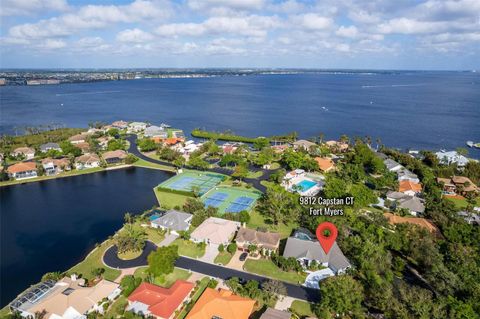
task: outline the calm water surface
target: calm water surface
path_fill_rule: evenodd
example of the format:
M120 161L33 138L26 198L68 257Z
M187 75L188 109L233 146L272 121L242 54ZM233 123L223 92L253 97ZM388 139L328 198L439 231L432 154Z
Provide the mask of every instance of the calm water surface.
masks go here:
M153 206L156 202L153 187L171 176L167 173L156 170L134 168L92 174L0 188L1 234L1 305L3 306L31 284L38 282L44 273L52 271L64 271L83 259L95 244L103 241L121 227L125 212L138 213Z
M0 132L13 132L23 126L56 123L63 123L68 126L85 127L90 121L101 121L110 122L118 119L148 121L159 124L165 122L188 131L197 127L215 130L230 129L237 133L252 136L266 136L296 131L304 138L316 136L321 132L328 138L337 138L342 134L353 136L380 138L386 145L403 148L450 149L465 145L466 140L480 141L480 74L463 72L381 72L368 74L318 74L278 75L184 79L155 79L30 87L0 87L1 103Z

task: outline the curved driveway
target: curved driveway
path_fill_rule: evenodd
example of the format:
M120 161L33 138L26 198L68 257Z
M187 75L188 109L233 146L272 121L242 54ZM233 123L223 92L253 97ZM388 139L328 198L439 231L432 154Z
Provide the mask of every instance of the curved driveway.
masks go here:
M265 277L208 263L202 262L198 260L185 257L179 257L175 265L177 267L207 275L213 277L219 278L226 280L233 277L237 277L245 281L250 280L254 280L260 283L270 279ZM142 255L132 260L122 260L117 257L117 246L112 246L106 250L103 259L105 265L112 268L120 269L144 266L147 266L147 257L152 251L156 250L157 246L151 242L147 242L144 251ZM318 290L313 289L298 285L283 282L287 290L287 296L311 302L318 302L319 298L320 298Z
M149 162L158 164L170 167L175 167L172 163L165 161L154 159L147 156L140 152L137 146L137 135L130 135L126 137L129 142L129 147L128 152L136 156L141 159ZM277 170L269 170L254 168L253 170L257 171L261 171L264 173L258 178L244 178L244 182L251 184L257 189L265 194L266 188L260 181L268 180L271 174ZM216 168L205 169L211 172L218 173L230 176L233 174L233 171L225 168L218 167ZM187 166L186 168L195 169Z

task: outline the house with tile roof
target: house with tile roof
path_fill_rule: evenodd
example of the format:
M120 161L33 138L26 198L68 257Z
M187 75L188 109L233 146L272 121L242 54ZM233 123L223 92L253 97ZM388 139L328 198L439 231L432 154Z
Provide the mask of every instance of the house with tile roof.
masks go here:
M431 233L435 235L436 237L441 238L442 236L440 231L437 226L436 226L431 222L428 220L423 218L411 217L404 217L392 214L393 213L384 213L384 216L388 221L391 225L400 224L404 223L413 224L423 228L427 230Z
M240 227L240 223L238 222L228 220L215 217L210 217L201 224L191 233L190 240L196 242L204 242L208 244L214 244L218 245L222 244L227 245L233 237L235 233Z
M35 156L35 151L33 148L29 147L18 147L20 148L16 148L12 153L12 154L14 157L21 156L26 160L30 160L34 158Z
M68 139L69 142L75 145L75 144L82 143L86 142L87 136L86 134L77 134L75 135L74 135L69 138Z
M220 318L225 319L248 319L252 312L256 301L251 299L239 296L234 294L230 291L225 289L215 290L211 288L206 288L205 290L186 317L186 319L216 319Z
M168 138L168 133L164 128L157 126L152 125L147 127L144 132L144 136L147 137Z
M316 157L315 160L317 162L319 169L323 172L329 172L334 170L335 168L335 164L331 158L325 157Z
M139 286L129 295L128 300L129 305L127 306L126 310L144 316L152 316L161 319L167 319L174 318L176 310L180 308L184 303L188 301L190 293L194 287L194 284L184 280L178 280L169 288L164 288L150 283L144 282Z
M112 127L120 129L124 129L128 127L128 122L121 120L117 121L114 121L111 125Z
M252 229L241 227L238 232L236 238L236 243L239 249L241 249L244 251L248 251L248 246L255 245L258 249L263 251L269 254L278 250L280 242L280 234L272 232L267 232L257 231Z
M123 150L117 150L113 151L108 151L103 154L102 153L102 157L107 164L112 164L119 163L126 159L127 157L127 152Z
M405 180L409 180L415 183L420 183L418 176L409 170L403 167L403 168L397 171L396 170L397 175L397 179L399 182Z
M349 147L349 144L345 142L341 141L330 140L325 142L325 146L326 144L332 152L340 152L342 153L348 151Z
M475 184L467 177L461 176L453 176L450 178L437 178L437 183L443 185L444 194L454 194L465 195L472 192L476 193L480 191L480 188Z
M100 165L100 159L97 154L92 153L90 154L85 154L75 158L75 168L80 170L83 169L99 167Z
M128 132L134 132L132 133L140 132L146 129L148 125L147 123L143 122L132 122L128 124Z
M54 143L50 142L48 143L47 143L40 145L40 152L45 153L51 150L55 150L56 151L61 152L62 150L59 145L58 143Z
M386 195L387 199L392 202L392 209L402 208L408 210L412 215L417 216L423 214L425 210L424 200L418 197L399 192L389 191Z
M409 180L404 180L399 182L399 187L398 191L405 194L412 196L414 196L422 192L422 186L420 183L416 183Z
M15 164L11 165L7 168L7 172L10 178L13 178L17 180L32 178L38 177L37 172L36 162L20 162Z
M297 149L302 149L306 151L309 151L311 147L316 146L317 146L317 144L309 141L307 140L298 140L292 143L294 149L299 150Z
M186 231L189 229L193 215L188 213L175 210L169 210L164 214L155 219L151 220L151 226L154 228L159 228L165 230L169 230L173 233L177 235L179 231Z
M70 162L68 158L61 158L57 159L49 158L44 158L46 159L42 159L41 163L45 171L46 176L47 175L55 175L61 173L61 172L71 170L71 167Z

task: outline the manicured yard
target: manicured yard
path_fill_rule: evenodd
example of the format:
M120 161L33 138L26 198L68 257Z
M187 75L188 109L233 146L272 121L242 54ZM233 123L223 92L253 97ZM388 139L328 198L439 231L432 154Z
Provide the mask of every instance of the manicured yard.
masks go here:
M93 168L81 170L73 170L66 172L61 173L57 175L49 176L40 176L35 178L20 180L14 180L10 181L0 182L0 187L2 186L6 186L10 185L27 183L40 181L58 178L62 178L67 177L80 175L94 173L106 170L105 169L100 167L96 168Z
M178 238L174 241L173 241L171 245L177 245L179 249L178 250L179 254L185 256L193 258L198 258L204 255L205 253L205 247L190 241L181 239L182 238Z
M99 246L92 252L81 262L68 270L69 274L74 272L78 274L82 274L84 278L93 279L92 270L96 268L104 268L105 270L103 277L108 280L112 281L116 279L120 275L121 271L119 270L110 268L104 265L102 261L103 255L105 251L112 243L111 241L106 241Z
M308 303L303 301L298 300L294 300L289 310L293 313L297 315L301 318L308 317L316 317L311 308L311 304Z
M254 260L248 258L243 267L246 271L279 280L296 284L304 283L306 276L293 272L286 272L278 268L272 261L265 259Z
M162 165L146 161L142 159L138 159L133 165L139 167L149 168L153 169L157 169L166 171L175 172L176 169L173 167Z
M123 314L128 303L128 300L122 295L120 295L113 303L108 310L105 315L104 318L117 318L117 316L121 316Z
M159 244L164 238L165 237L163 232L161 230L149 227L145 227L144 229L147 234L148 240L156 244Z
M226 251L223 251L218 254L215 259L214 262L216 264L220 263L220 264L224 265L228 264L233 256L233 255Z
M443 197L446 199L454 203L457 209L462 209L466 208L468 204L466 199L464 198L459 198L447 197ZM476 206L480 206L480 197L479 197L477 198L476 199Z
M186 202L187 198L194 198L185 195L177 194L172 193L158 190L155 186L154 191L155 195L160 206L165 209L170 209L175 207L176 206L182 207L185 202Z
M247 175L247 178L258 178L262 176L263 175L263 171L259 171L255 172L249 171Z
M192 274L187 271L179 268L174 268L174 271L166 276L156 277L153 283L160 286L167 288L168 288L172 285L178 280L187 280L191 275ZM140 267L135 271L134 276L136 277L140 277L144 280L147 276L146 271L147 267Z
M142 254L143 250L139 250L137 251L129 251L122 253L118 253L118 257L123 260L129 260L134 259L138 257Z
M286 238L290 236L292 232L292 230L297 228L299 224L292 222L287 225L280 223L279 225L275 225L267 222L263 216L257 211L253 210L250 214L250 220L247 224L247 228L256 229L259 227L264 228L271 231L280 233L282 238Z

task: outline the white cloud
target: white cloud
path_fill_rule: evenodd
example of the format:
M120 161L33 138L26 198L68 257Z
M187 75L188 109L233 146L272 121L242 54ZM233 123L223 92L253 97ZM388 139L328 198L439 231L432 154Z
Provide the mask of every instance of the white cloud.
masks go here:
M328 29L334 25L334 22L332 18L321 16L317 14L311 13L310 13L295 17L295 20L298 21L303 28L314 31L319 30L324 30Z
M441 22L430 22L420 21L408 18L396 18L388 21L379 25L378 28L379 32L385 34L417 34L432 33L444 30L447 26Z
M350 38L356 38L359 34L358 30L355 26L351 26L347 27L342 26L334 33L337 35L341 37Z
M54 39L46 39L45 41L41 43L39 47L42 48L50 50L60 49L66 47L67 45L65 41Z
M44 11L50 10L53 11L65 11L69 8L66 0L2 0L1 6L0 15L5 16L13 16L30 15Z
M153 35L137 28L133 29L127 29L118 33L116 37L117 41L129 43L142 43L147 42L153 39Z
M191 9L196 10L209 10L223 8L231 9L235 10L239 9L240 10L256 10L260 9L264 6L265 0L189 0L188 5Z

